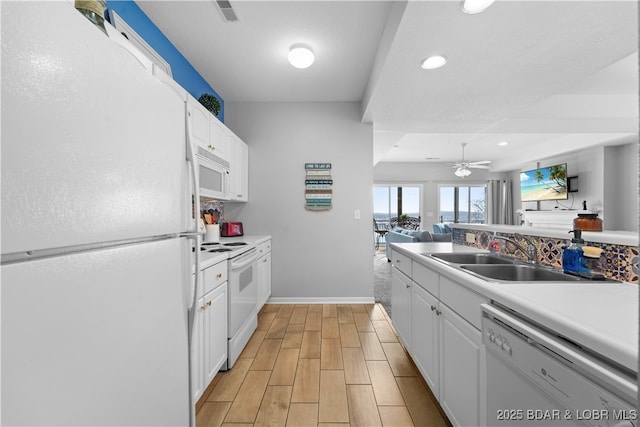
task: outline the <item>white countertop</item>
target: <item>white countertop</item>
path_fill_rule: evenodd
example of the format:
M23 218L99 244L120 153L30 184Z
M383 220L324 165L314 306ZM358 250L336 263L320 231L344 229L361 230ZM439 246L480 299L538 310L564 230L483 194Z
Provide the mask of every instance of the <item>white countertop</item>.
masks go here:
M623 283L565 282L549 283L515 282L506 284L487 281L421 254L422 253L455 252L485 252L478 249L450 243L393 243L392 248L408 256L430 268L448 276L472 290L506 306L528 318L591 350L615 361L635 372L638 371L638 305L639 290L638 285Z
M243 235L245 236L227 237L220 237L220 243L224 244L232 242L244 242L250 244L259 244L267 241L271 239L271 235Z

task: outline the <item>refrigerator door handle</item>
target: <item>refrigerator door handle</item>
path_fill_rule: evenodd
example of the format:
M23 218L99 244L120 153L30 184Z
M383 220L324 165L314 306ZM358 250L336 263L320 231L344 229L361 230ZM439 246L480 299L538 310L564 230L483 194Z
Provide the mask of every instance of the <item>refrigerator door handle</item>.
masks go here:
M195 427L195 402L193 400L193 391L192 374L194 367L192 364L191 354L191 350L193 343L193 334L195 318L195 308L197 300L197 295L199 276L200 265L199 248L199 241L204 232L190 232L179 235L189 240L193 240L195 249L194 255L195 257L195 267L192 298L188 307L187 313L188 325L188 332L187 336L189 357L188 356L189 372L188 378L189 388L189 427ZM191 277L188 277L189 283L191 282ZM192 274L189 270L189 276Z
M193 223L194 229L183 235L186 238L194 241L195 251L195 274L192 300L188 309L188 335L189 357L189 425L195 427L195 403L193 397L192 370L195 368L192 365L191 354L195 317L200 266L200 258L199 254L200 242L200 237L204 235L205 231L199 231L199 214L196 214ZM198 178L198 169L195 152L191 139L190 111L188 102L185 102L185 125L186 159L190 166L192 187L192 212L200 212L200 196Z
M186 134L186 150L187 160L190 165L193 188L193 194L195 198L194 202L199 206L200 199L198 179L198 175L196 155L191 139L190 111L188 102L185 102L185 118L186 122L185 126ZM198 225L199 221L196 218L194 231L198 232Z

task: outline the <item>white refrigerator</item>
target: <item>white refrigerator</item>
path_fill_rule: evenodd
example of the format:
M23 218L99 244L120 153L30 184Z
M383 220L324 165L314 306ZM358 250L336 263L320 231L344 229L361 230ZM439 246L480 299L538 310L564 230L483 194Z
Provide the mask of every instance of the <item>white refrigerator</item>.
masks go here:
M194 424L190 389L189 348L194 286L192 279L197 241L192 201L197 199L191 188L196 188L187 146L184 100L152 74L143 61L110 39L73 8L73 1L37 2L1 2L2 21L1 236L1 325L0 420L2 425L79 425L176 426Z

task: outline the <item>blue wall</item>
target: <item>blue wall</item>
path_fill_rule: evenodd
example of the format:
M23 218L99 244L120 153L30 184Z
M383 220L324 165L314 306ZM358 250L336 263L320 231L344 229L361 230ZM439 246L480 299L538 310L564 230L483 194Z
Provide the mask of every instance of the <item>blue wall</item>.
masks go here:
M224 123L224 101L193 67L138 6L133 0L107 0L107 9L112 9L148 43L166 61L170 64L173 78L177 82L193 96L197 99L204 93L211 93L219 99L221 106L220 113L216 116Z

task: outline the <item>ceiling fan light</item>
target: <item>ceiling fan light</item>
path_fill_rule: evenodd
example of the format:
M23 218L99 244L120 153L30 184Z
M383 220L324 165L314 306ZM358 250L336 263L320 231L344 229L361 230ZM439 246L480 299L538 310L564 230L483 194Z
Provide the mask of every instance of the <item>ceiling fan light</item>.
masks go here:
M288 58L291 65L297 68L302 69L307 68L313 64L315 59L312 49L308 46L304 44L295 44L290 47Z
M469 14L475 14L480 13L487 9L495 0L463 0L461 6L462 12Z
M471 173L471 172L468 168L464 167L459 167L459 168L455 170L454 174L459 177L463 178L470 175Z
M434 55L429 57L422 61L421 66L421 68L426 69L435 69L439 68L443 66L447 63L447 58L444 56L438 55Z

